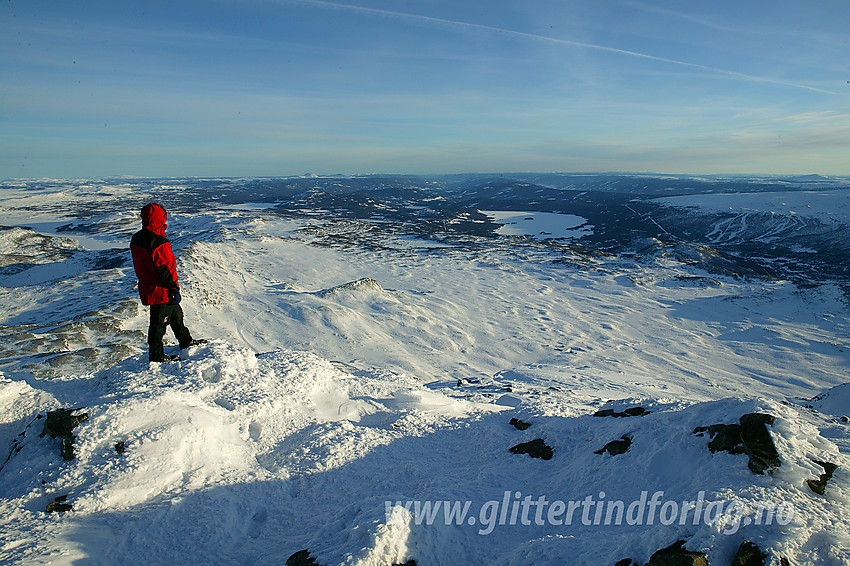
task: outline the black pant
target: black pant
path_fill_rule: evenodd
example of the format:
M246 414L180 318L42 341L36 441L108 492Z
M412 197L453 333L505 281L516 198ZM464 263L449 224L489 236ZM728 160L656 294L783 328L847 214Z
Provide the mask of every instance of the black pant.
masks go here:
M159 304L150 306L150 323L148 335L149 353L149 359L160 359L164 354L163 338L167 327L170 326L182 349L188 346L192 340L190 333L183 321L184 315L180 305Z

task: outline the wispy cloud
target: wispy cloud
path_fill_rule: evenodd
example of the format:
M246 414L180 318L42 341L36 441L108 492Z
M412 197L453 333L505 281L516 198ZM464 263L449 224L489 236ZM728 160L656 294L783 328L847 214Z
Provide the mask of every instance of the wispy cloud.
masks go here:
M697 16L691 13L650 4L639 0L621 0L624 4L645 12L694 23L705 28L729 33L750 36L757 34L772 36L776 39L783 38L791 38L804 41L809 44L817 43L841 49L846 44L846 35L822 29L814 29L798 26L781 26L762 21L755 22L750 21L747 26L734 26L711 19ZM840 21L843 16L840 12L835 12L835 20ZM685 4L690 7L701 6L701 4ZM713 6L709 2L706 6Z
M833 126L840 122L849 122L850 114L846 111L842 113L834 110L827 111L807 112L774 118L774 122L788 122L798 124L816 124L829 125Z
M624 4L637 8L641 10L692 22L707 28L713 29L726 32L739 33L752 33L752 29L747 30L726 25L724 25L708 19L698 17L688 13L683 12L649 4L635 0L623 0Z
M663 57L637 51L622 49L599 44L545 36L537 34L481 24L376 8L367 7L324 0L280 0L286 3L308 5L328 9L349 11L355 13L394 18L401 20L457 29L480 31L532 41L594 50L707 71L747 81L772 84L802 89L825 94L838 95L836 92L797 82L786 81L704 65L667 57Z

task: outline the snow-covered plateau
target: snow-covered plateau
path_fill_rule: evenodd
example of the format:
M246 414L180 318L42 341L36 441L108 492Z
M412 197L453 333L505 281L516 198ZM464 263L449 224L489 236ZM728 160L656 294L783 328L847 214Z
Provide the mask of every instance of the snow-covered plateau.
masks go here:
M850 564L850 275L847 270L849 180L712 179L611 176L495 176L162 180L18 181L0 187L0 564L473 565ZM181 351L169 333L165 352L180 354L180 362L147 363L148 312L139 302L128 247L143 205L153 200L168 209L168 236L177 254L186 324L205 344Z

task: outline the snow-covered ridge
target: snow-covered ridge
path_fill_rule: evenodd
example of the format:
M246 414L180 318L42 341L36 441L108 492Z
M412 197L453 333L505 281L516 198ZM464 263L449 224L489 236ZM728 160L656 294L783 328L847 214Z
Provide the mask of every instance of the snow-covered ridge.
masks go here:
M835 222L850 225L850 189L837 189L828 191L763 192L759 193L710 194L670 197L656 199L656 201L670 206L691 207L714 212L744 212L815 218L823 222Z
M850 191L842 187L831 190L693 195L654 199L650 202L662 206L651 213L653 221L677 239L692 241L724 253L742 268L800 282L816 284L828 280L844 283L850 276L845 258L850 251Z
M415 426L446 426L446 415L456 418L492 409L423 389L419 382L399 376L350 376L308 353L273 352L261 355L220 342L194 349L185 362L150 367L136 356L100 374L79 380L73 392L39 398L39 410L69 403L70 399L90 416L76 431L75 460L66 464L55 461L57 441L39 437L41 420L24 429L37 396L31 387L3 378L0 393L15 408L21 400L26 409L14 414L5 427L21 426L25 433L16 437L16 449L3 467L5 551L14 548L18 557L34 564L56 552L71 562L83 556L96 563L122 562L138 551L137 564L203 562L203 556L254 557L265 546L259 538L284 536L276 553L285 550L294 533L280 533L280 523L302 524L302 537L319 527L314 511L294 514L284 486L356 461L375 449L404 436L405 421L415 414ZM198 493L200 500L188 504L193 513L222 497L227 501L203 523L178 513L157 524L144 527L150 512L161 513L177 500ZM187 530L214 535L214 540L243 538L257 546L249 552L242 548L220 555L222 549L210 547L198 554L197 540L190 539L176 546L164 533L182 537ZM74 508L73 518L59 523L43 518L44 506L61 493ZM362 487L354 479L343 489L350 496ZM347 495L330 492L325 495L339 504ZM352 423L369 422L355 435ZM121 442L123 454L117 454L114 446ZM239 497L242 488L255 495Z
M343 372L316 355L281 350L260 354L219 341L182 353L183 361L150 367L136 356L40 401L32 387L3 377L0 397L22 409L3 425L23 431L2 470L4 551L27 563L72 563L80 558L94 564L125 562L130 555L136 564L195 564L214 560L225 563L277 564L304 548L321 564L391 565L413 559L420 563L522 564L532 557L547 562L610 563L627 556L644 561L667 541L688 540L688 548L706 553L713 562L728 563L744 537L777 556L794 556L802 563L842 563L841 511L835 502L846 501L846 456L816 430L824 416L799 407L764 401L732 399L694 404L637 398L604 405L583 395L569 401L551 389L545 411L536 396L513 392L520 406L511 409L476 387L429 387L416 380L388 372ZM693 433L698 427L737 421L741 415L757 412L777 416L770 432L783 462L771 475L753 475L744 455L711 454L706 438ZM594 522L595 506L571 519L548 508L557 501L638 502L648 494L660 503L704 500L722 505L724 512L692 511L685 522L666 520L659 510L651 525L644 505L641 521L616 520ZM44 423L30 414L61 405L74 405L89 418L75 428L74 460L63 463L56 440L38 436ZM471 511L461 525L418 520L412 502L460 502ZM509 503L530 497L541 506L500 524L489 513L507 495ZM824 499L804 486L823 471L812 460L835 462L840 467ZM509 447L540 437L555 451L548 462L509 452ZM639 404L649 414L628 418L592 417L597 408L621 409ZM597 454L602 445L628 435L632 445L624 455ZM58 497L73 510L45 516L44 508ZM531 426L521 432L508 422L517 416ZM769 521L760 510L767 504L778 509Z

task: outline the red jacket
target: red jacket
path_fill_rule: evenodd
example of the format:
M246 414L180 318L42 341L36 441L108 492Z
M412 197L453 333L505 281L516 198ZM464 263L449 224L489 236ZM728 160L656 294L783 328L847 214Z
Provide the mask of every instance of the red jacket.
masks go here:
M141 300L144 305L164 304L169 302L168 290L179 288L175 257L170 243L165 236L167 213L160 204L151 203L142 208L141 212L143 228L132 237L130 246L134 267L138 280L138 286Z

